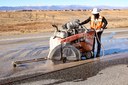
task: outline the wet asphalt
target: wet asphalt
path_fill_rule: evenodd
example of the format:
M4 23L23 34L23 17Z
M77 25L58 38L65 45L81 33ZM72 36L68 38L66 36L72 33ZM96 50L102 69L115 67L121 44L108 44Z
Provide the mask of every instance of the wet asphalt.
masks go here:
M92 63L89 63L74 67L58 71L49 73L47 74L43 74L39 76L32 77L32 78L22 80L11 83L5 84L3 85L62 85L60 84L66 85L70 85L68 84L62 84L65 82L80 82L88 80L88 78L93 77L97 75L101 75L104 73L100 73L100 71L105 69L109 67L120 65L127 65L126 69L127 68L128 70L128 57L122 57L122 59L120 55L120 58L115 59L101 60L96 61ZM38 81L43 81L39 83L33 83ZM127 84L128 82L126 78ZM50 80L48 81L45 80ZM108 82L110 81L105 81ZM116 84L111 84L114 85ZM99 82L98 80L97 82ZM83 85L82 83L81 85ZM84 85L86 85L85 83ZM120 85L122 85L121 83ZM110 72L111 74L111 71Z

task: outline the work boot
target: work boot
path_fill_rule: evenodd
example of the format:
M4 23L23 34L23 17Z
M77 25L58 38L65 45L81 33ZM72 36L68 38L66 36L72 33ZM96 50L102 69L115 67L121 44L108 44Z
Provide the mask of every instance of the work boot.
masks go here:
M100 57L100 54L97 54L96 57Z

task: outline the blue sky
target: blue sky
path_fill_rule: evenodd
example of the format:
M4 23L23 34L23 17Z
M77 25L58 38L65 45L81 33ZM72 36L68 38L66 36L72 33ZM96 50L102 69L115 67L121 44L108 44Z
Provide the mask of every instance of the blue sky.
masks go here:
M37 6L52 5L80 5L95 6L103 5L108 6L119 6L124 7L128 6L128 1L126 0L0 0L0 6Z

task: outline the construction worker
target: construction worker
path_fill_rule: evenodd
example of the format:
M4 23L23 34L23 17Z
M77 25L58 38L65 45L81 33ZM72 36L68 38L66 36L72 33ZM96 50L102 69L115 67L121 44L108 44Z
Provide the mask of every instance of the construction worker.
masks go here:
M92 13L92 15L86 20L78 24L81 25L85 24L89 22L90 22L90 27L91 29L95 29L97 34L97 37L95 33L97 44L97 50L96 57L100 57L101 43L100 44L101 40L101 36L104 30L104 28L105 30L108 23L106 19L104 18L106 17L104 17L99 14L100 12L101 11L97 8L93 8ZM94 58L95 42L95 37L94 39L93 48L92 52L93 50L93 54L92 58Z

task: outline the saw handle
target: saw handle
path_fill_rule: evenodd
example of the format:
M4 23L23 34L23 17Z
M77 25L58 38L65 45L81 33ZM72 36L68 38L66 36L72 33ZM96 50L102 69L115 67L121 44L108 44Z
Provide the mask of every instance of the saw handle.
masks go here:
M59 30L57 25L54 24L51 26L55 27L58 32Z

